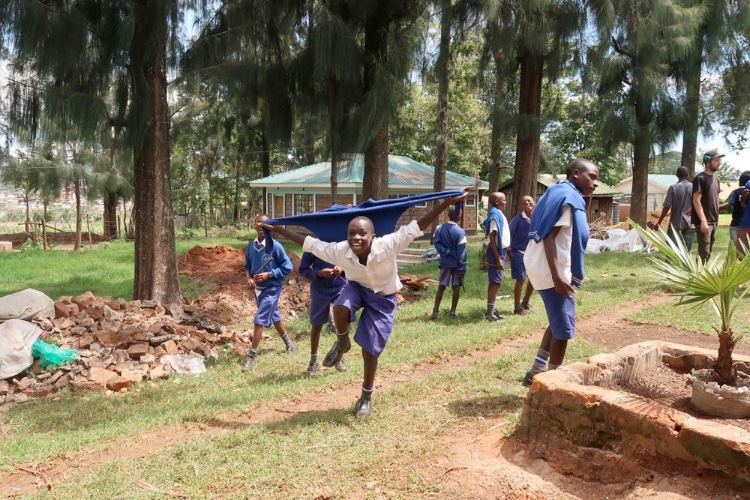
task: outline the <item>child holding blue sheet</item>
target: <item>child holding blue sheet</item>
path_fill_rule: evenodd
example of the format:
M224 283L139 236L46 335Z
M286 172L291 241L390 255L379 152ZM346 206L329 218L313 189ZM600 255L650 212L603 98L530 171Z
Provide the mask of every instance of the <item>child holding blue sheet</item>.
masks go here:
M397 303L396 294L402 286L399 278L396 257L436 219L438 215L450 205L464 199L467 191L460 195L443 202L432 209L429 213L392 233L376 237L373 223L368 217L358 216L349 221L346 241L329 243L310 236L306 237L276 225L264 225L266 229L301 245L305 252L310 252L327 262L340 266L346 273L348 284L334 303L334 320L337 332L337 340L324 359L323 366L334 366L351 347L349 329L351 313L362 310L354 340L361 346L364 363L364 374L361 395L355 406L355 415L359 420L368 417L372 411L371 397L373 393L378 360L392 332Z

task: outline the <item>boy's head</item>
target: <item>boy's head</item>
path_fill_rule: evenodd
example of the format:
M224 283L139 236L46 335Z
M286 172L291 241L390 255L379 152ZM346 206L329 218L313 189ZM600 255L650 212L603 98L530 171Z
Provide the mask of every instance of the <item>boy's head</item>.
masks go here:
M749 170L742 172L742 173L739 178L739 186L744 187L750 179L750 170Z
M262 230L262 225L270 218L265 214L261 214L257 216L253 226L257 233L258 240L263 242L265 236Z
M500 192L492 192L489 197L488 202L491 207L495 207L503 211L506 207L507 202L506 201L506 197L504 193Z
M348 228L347 241L354 254L361 258L365 258L370 254L371 246L374 236L374 226L372 222L368 217L360 216L355 218L349 223Z
M453 222L457 222L458 220L458 214L456 209L454 205L450 205L452 206L449 206L447 211L448 219Z
M596 164L589 160L576 158L568 166L566 172L568 180L584 195L591 195L598 186L599 168Z
M521 206L523 211L528 218L532 212L535 205L535 201L533 197L527 195L522 197L521 202Z

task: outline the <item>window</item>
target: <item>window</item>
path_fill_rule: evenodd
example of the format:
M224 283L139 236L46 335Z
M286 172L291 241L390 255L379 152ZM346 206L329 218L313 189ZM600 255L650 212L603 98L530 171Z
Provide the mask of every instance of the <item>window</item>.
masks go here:
M476 194L472 194L468 195L465 201L465 205L468 207L472 207L476 206L476 201L477 197Z
M411 196L416 196L416 194L389 194L387 199L394 199L403 198ZM426 208L428 203L424 202L423 203L415 205L413 205L417 208Z
M315 194L294 194L293 199L293 215L298 215L306 213L310 213L315 211Z

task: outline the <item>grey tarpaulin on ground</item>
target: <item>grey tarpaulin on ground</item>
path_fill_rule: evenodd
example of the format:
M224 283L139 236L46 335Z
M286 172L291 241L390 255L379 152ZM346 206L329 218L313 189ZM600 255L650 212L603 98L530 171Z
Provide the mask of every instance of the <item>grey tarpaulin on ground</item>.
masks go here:
M16 319L10 319L0 325L0 379L5 379L13 376L23 371L31 365L33 361L32 354L32 346L42 333L42 329L35 324L27 321Z
M6 296L0 297L0 323L10 319L19 319L29 321L37 317L42 317L51 319L55 319L54 301L41 291L29 288Z

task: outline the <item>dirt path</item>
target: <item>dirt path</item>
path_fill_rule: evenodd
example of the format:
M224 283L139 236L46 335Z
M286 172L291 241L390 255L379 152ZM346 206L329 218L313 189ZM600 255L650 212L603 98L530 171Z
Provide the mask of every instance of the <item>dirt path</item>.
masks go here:
M542 499L581 498L735 498L736 493L723 486L718 487L704 478L693 478L656 472L627 484L601 485L558 474L545 461L528 459L521 442L503 437L508 423L494 410L478 423L464 423L451 428L444 440L450 453L423 464L423 475L459 497L529 498ZM16 464L12 470L0 471L0 497L32 493L42 489L52 489L72 473L91 470L115 458L143 458L190 438L214 437L251 424L276 422L297 414L323 411L350 406L359 390L359 383L355 382L333 390L317 391L296 400L277 402L254 409L251 413L242 413L223 416L208 424L181 424L161 427L145 433L91 446L63 458L47 460L42 464ZM671 341L713 347L714 339L691 332L667 327L633 324L622 319L632 311L651 305L670 302L672 298L662 295L654 295L639 302L607 313L606 317L599 316L579 319L578 329L582 338L605 345L613 349L642 340L660 338ZM439 363L424 363L404 371L382 371L377 381L378 391L386 390L398 384L424 380L436 373L464 366L480 358L493 359L516 352L540 341L540 333L504 341L487 350L474 352L466 356Z

